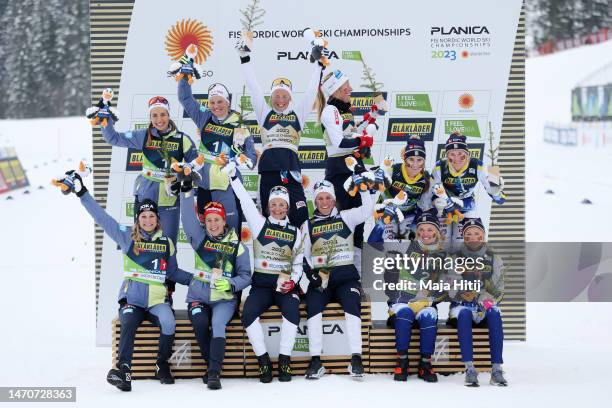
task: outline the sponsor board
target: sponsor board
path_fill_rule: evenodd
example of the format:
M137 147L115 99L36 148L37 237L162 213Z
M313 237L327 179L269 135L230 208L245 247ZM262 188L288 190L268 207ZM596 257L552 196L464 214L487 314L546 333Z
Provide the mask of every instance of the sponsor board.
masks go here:
M323 320L323 348L325 356L343 356L351 354L346 335L346 324L345 320ZM268 353L272 357L278 357L279 351L281 326L281 322L272 322L270 323L262 321L264 335L264 339ZM309 346L307 321L300 321L292 355L296 357L309 357L308 346Z
M358 116L362 116L366 114L364 113L370 112L371 107L374 103L374 97L372 96L372 92L351 92L351 108L353 115ZM387 92L381 92L384 99L387 100Z
M418 135L424 141L433 141L434 136L436 119L434 118L389 118L387 128L387 134L386 141L391 142L406 142L411 135Z
M460 132L463 136L474 138L482 138L481 129L481 125L479 125L479 121L475 119L444 119L443 137L445 137L456 131ZM482 129L483 131L486 129Z
M327 158L327 154L325 146L300 146L298 154L302 169L325 169L325 162Z
M138 149L128 148L126 160L126 164L125 169L127 171L141 171L143 162L143 155L142 151Z
M403 110L420 112L433 113L431 98L429 93L395 93L393 99L396 108Z
M481 115L488 115L491 101L491 91L445 91L443 96L442 113L448 115L464 114Z

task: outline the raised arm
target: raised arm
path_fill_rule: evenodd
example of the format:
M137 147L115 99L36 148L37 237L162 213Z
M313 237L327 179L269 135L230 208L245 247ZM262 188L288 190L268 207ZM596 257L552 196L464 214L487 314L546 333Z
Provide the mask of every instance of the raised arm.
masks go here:
M253 164L253 165L257 164L257 153L255 147L254 138L250 134L245 140L243 153L250 159Z
M198 129L201 129L210 118L212 114L207 108L202 110L201 106L193 96L191 86L183 77L178 84L178 98L186 113L196 125Z
M114 125L112 119L110 119L107 126L102 128L102 136L107 143L113 146L131 148L137 149L139 150L143 148L147 130L146 129L142 129L125 132L118 132L114 129Z
M204 229L201 225L196 215L196 211L194 205L194 201L193 192L189 192L187 197L185 192L180 192L180 210L183 227L192 247L194 250L198 248L204 240L206 236Z
M298 120L303 130L304 124L306 119L313 109L313 106L317 96L321 75L322 67L318 63L314 63L314 69L304 96L299 105L296 109Z
M242 72L246 80L247 87L251 97L251 102L256 115L256 118L259 125L262 126L265 119L271 110L271 109L265 100L264 95L258 82L252 65L250 59L241 59L241 66Z
M185 162L190 162L198 157L198 152L195 144L192 138L188 134L183 134L183 154Z
M94 220L105 232L108 235L116 242L124 253L128 251L132 243L131 234L131 228L121 225L104 210L88 192L87 192L80 197L81 203Z
M342 218L350 229L354 231L356 226L366 221L368 217L372 216L373 208L373 203L369 190L364 192L360 192L361 199L363 204L359 207L347 210L344 210L340 212Z
M238 177L234 176L231 180L232 187L236 196L239 200L245 217L254 237L257 237L263 228L265 222L265 218L258 210L249 194Z

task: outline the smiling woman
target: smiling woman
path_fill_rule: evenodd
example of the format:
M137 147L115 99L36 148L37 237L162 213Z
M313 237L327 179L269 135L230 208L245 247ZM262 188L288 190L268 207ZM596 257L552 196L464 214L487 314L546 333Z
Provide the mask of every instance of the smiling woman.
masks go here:
M259 182L259 194L263 214L267 213L271 188L282 184L289 192L289 221L295 226L299 227L308 219L308 213L302 178L301 164L298 156L301 137L308 116L315 101L323 64L315 58L310 59L314 63L311 78L303 98L298 104L293 104L293 85L291 80L285 77L278 77L272 81L270 89L270 104L268 104L255 74L251 60L252 43L248 44L243 35L236 45L236 49L240 57L242 71L247 83L253 108L260 128L263 152L258 164ZM321 56L322 45L314 45L313 52Z

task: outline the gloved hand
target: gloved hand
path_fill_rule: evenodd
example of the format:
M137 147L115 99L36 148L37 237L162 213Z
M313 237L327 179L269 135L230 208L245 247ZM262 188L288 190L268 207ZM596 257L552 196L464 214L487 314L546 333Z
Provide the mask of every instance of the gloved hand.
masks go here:
M170 194L173 196L178 197L179 194L181 190L181 181L180 181L177 179L175 179L170 185Z
M493 307L495 303L494 302L494 301L490 299L486 299L480 302L480 303L485 310L486 311L487 311Z
M398 212L399 209L397 205L392 202L388 202L385 206L383 211L382 220L385 225L389 224L390 222L394 221L399 223Z
M367 185L366 180L363 176L362 174L354 174L351 176L353 184L361 191L365 191L367 189Z
M241 37L241 38L237 40L234 47L240 58L244 58L250 55L252 44L250 48L245 38Z
M217 279L214 283L214 288L215 290L224 291L230 291L231 289L231 284L229 280L225 278L219 278L221 279Z
M322 280L318 272L318 270L314 269L316 270L311 270L306 272L306 275L310 282L310 286L313 288L317 288L321 287L322 283Z
M233 180L235 176L236 178L236 162L233 160L231 160L220 170L229 176Z
M492 200L497 204L501 205L504 204L507 198L506 194L502 191L498 193L500 194L498 195L491 195Z
M373 145L373 137L369 135L365 134L367 135L358 136L357 138L359 139L359 147L357 148L361 149L365 148L370 147Z
M61 188L63 194L67 195L73 192L79 197L83 196L88 190L84 185L81 177L75 170L71 170L66 172L64 178L56 179L52 180L52 184Z
M73 171L73 177L74 175L73 184L74 182L73 192L79 197L83 196L88 190L87 189L83 183L82 177L76 172Z
M290 292L294 289L296 285L294 281L290 279L286 281L280 286L281 293L286 294Z
M180 191L185 193L189 192L193 190L193 183L191 178L186 178L181 184Z

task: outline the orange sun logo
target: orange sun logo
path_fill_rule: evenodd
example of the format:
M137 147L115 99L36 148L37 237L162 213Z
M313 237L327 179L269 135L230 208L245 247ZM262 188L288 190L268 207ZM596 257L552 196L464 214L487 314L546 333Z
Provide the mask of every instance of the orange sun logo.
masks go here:
M465 93L460 96L458 101L461 108L466 109L471 109L474 103L474 98L471 94L467 93Z
M307 189L310 185L310 181L309 177L303 174L302 175L302 185L304 189Z
M241 241L243 242L247 242L251 240L251 233L250 229L246 226L243 225L241 228Z
M213 39L210 30L202 23L196 20L184 19L178 22L167 31L165 43L167 52L173 61L181 58L185 53L186 48L191 44L197 45L197 53L194 59L197 64L203 63L211 54L213 46Z

